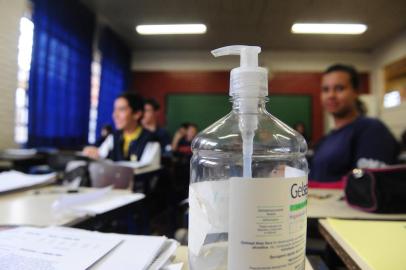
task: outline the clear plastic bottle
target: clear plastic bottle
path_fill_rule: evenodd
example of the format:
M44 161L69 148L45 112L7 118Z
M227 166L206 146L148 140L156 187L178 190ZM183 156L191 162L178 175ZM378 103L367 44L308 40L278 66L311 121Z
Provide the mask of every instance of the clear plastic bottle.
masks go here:
M267 71L257 66L257 61L250 61L260 52L260 48L248 46L230 46L220 49L220 55L242 54L241 67L231 72L230 91L232 106L232 111L203 131L196 137L192 144L193 156L191 160L191 175L189 191L189 264L191 270L204 270L275 269L304 269L306 226L307 176L308 169L305 154L307 150L306 142L301 135L266 111L267 93Z

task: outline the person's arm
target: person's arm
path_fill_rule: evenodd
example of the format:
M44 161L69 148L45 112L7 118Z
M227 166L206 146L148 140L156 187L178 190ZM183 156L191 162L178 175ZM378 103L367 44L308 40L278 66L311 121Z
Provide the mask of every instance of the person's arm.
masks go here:
M100 147L90 146L88 146L83 149L83 154L93 159L98 159L102 158L103 159L107 158L107 157L109 153L112 149L113 148L114 140L112 135L109 135L104 141L101 145Z
M113 135L109 135L104 141L102 144L98 149L98 153L99 157L104 159L107 158L110 152L113 148L114 144L114 140Z
M86 146L82 151L83 155L84 155L92 159L99 159L100 157L99 158L98 148L95 146Z
M176 151L179 145L180 140L182 139L184 135L182 133L179 129L175 134L172 141L171 148L172 146L172 151Z

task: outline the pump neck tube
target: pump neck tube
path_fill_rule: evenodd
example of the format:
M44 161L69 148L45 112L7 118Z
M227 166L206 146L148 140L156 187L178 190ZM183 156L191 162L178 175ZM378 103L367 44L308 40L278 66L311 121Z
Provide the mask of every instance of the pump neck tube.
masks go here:
M252 114L252 113L256 114L257 113L262 113L266 111L266 103L268 102L268 98L266 97L233 97L232 99L231 97L232 107L234 112L239 114L248 113ZM249 107L249 111L247 111L247 105L245 104L250 104Z

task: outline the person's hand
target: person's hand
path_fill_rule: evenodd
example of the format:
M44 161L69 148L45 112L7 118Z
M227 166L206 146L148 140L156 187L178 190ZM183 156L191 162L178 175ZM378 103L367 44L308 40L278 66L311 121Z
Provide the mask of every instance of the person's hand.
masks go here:
M178 141L179 140L184 136L183 132L180 131L182 130L178 130L174 135L174 140Z
M172 151L176 151L178 147L179 141L184 137L186 132L184 128L181 128L177 130L174 135L173 138L171 146L172 146Z
M178 129L174 135L174 139L175 138L179 140L185 136L186 136L187 130L183 127L182 127Z
M83 152L84 155L90 157L88 158L97 159L101 158L99 156L99 152L97 147L92 146L88 146L84 148L82 152Z

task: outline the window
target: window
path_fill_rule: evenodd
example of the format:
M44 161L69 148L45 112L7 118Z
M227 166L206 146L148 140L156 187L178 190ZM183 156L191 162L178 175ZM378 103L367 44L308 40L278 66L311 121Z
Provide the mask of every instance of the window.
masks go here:
M15 142L21 144L27 143L28 137L28 84L30 71L32 50L33 40L33 36L34 24L30 19L26 17L22 17L20 20L20 32L18 44L18 85L16 91L15 104L16 108L15 123Z
M89 143L94 144L96 141L96 135L97 117L98 105L100 88L101 68L101 52L98 50L96 50L93 55L93 59L91 69L91 100L90 109L89 126L89 130L88 139Z
M384 98L384 108L387 108L399 106L401 103L401 95L399 91L395 90L385 93Z

